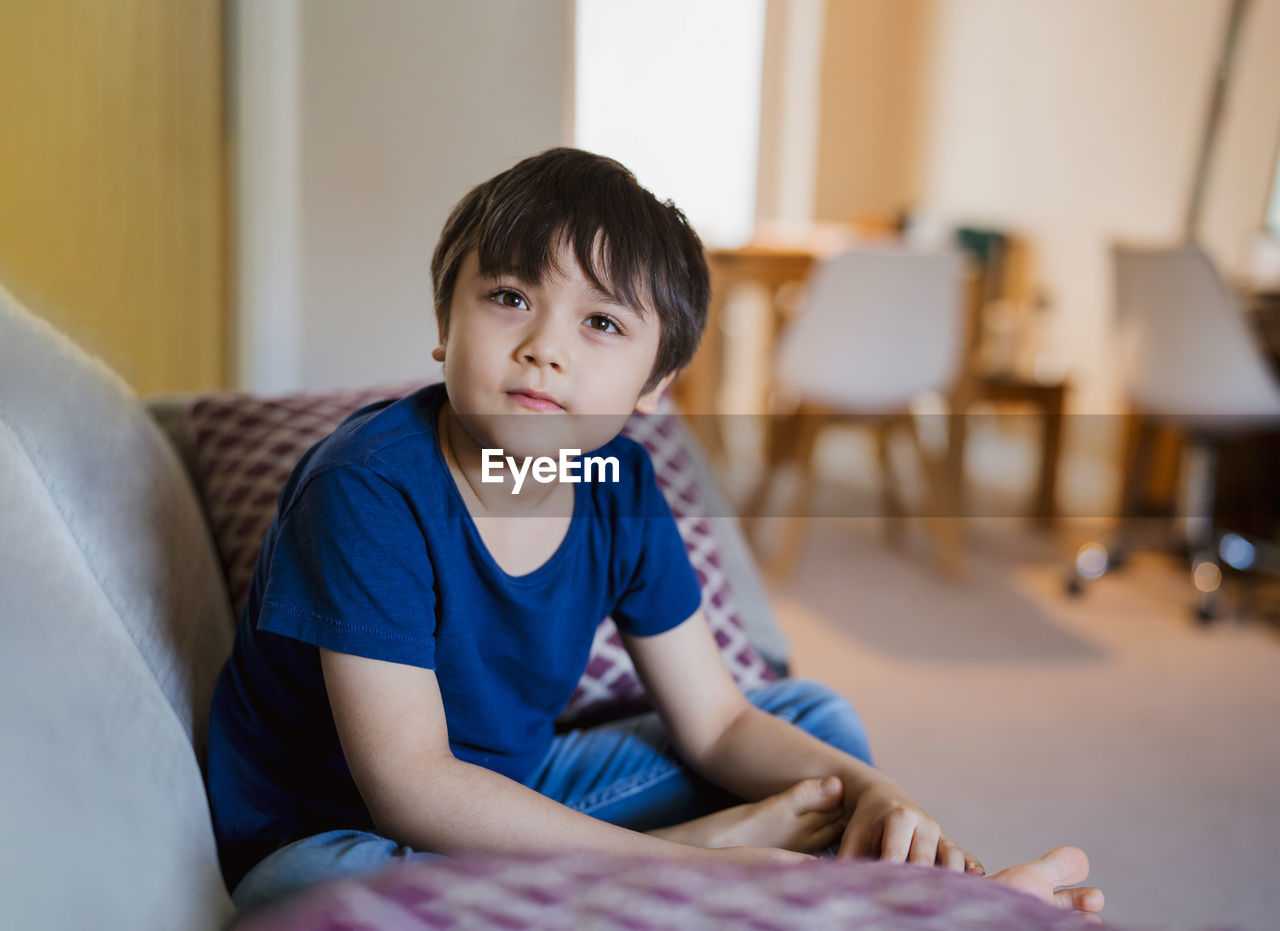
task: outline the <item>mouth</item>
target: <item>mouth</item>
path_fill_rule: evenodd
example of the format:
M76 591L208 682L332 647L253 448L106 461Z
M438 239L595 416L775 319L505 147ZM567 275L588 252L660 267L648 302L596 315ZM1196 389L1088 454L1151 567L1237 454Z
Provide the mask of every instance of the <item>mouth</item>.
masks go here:
M506 392L506 395L518 404L528 409L541 412L563 412L564 408L551 396L545 393L528 389L515 389Z

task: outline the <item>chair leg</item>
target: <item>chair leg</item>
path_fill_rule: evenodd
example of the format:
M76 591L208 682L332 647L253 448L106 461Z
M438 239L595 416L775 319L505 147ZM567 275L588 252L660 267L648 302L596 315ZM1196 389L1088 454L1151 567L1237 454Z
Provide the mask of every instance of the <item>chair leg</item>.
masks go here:
M805 528L809 518L815 482L814 451L818 435L830 420L826 415L809 412L797 416L794 452L799 474L797 487L788 513L786 514L778 547L766 570L769 577L775 581L783 581L791 574L802 548Z
M947 440L942 479L947 485L944 491L947 503L952 509L948 513L958 519L965 515L967 506L967 490L964 478L964 468L967 444L967 412L978 396L978 388L973 378L964 376L948 397Z
M1213 524L1215 483L1219 446L1214 439L1193 436L1187 439L1182 472L1183 502L1183 532L1180 540L1188 555L1191 580L1198 595L1194 613L1199 623L1208 623L1221 614L1223 607L1221 564L1219 558L1219 535ZM1122 562L1130 547L1135 545L1135 529L1130 526L1135 514L1141 514L1144 505L1135 477L1146 471L1154 434L1143 425L1131 421L1126 454L1127 472L1120 524L1109 547L1094 543L1082 548L1069 572L1066 589L1069 595L1080 595L1086 580L1094 579ZM1161 547L1166 549L1172 541L1165 535ZM1081 561L1093 559L1093 565L1082 566Z
M1200 597L1194 614L1200 623L1208 623L1220 614L1222 609L1220 589L1222 574L1213 519L1216 475L1219 449L1215 441L1192 439L1187 452L1186 486L1187 491L1185 527L1192 581Z
M763 447L763 465L759 476L741 507L740 523L745 535L759 556L758 531L776 476L786 463L795 460L797 453L797 437L801 415L800 411L790 414L768 415L764 418Z
M943 574L954 582L963 580L966 574L963 556L963 535L958 494L962 481L950 473L953 465L949 456L946 469L941 469L922 443L914 417L907 417L911 437L924 473L928 492L926 498L926 526L934 542Z
M891 450L891 442L894 429L901 422L901 418L895 416L876 419L875 426L877 454L881 476L881 497L884 527L886 539L891 545L898 546L902 543L905 511L899 491L895 470L892 463Z

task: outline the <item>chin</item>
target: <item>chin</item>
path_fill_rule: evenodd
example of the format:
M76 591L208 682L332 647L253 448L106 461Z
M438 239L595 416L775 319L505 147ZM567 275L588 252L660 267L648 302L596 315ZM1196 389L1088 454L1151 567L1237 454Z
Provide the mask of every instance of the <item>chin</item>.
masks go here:
M494 447L502 448L507 455L557 458L562 450L578 450L585 453L604 445L615 437L625 422L625 418L600 415L538 414L517 414L491 418L484 433L492 438Z

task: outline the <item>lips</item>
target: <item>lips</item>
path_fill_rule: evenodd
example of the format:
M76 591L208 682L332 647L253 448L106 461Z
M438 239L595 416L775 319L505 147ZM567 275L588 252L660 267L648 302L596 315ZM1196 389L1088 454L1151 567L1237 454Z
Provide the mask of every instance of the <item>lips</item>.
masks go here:
M558 403L550 394L529 389L515 389L505 393L518 404L528 409L543 412L559 412L564 410L563 406Z

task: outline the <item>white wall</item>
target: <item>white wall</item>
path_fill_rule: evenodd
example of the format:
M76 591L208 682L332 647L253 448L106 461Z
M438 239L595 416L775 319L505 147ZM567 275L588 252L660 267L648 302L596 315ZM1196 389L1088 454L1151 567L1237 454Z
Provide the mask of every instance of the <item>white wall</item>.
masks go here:
M814 220L821 99L821 55L826 0L767 0L765 11L765 37L762 53L761 102L756 211L756 220L768 224L800 227Z
M1071 405L1078 411L1112 411L1120 404L1118 376L1110 348L1111 279L1107 248L1112 239L1173 240L1179 238L1227 10L1226 0L1036 0L937 0L929 58L932 68L925 121L922 197L946 216L1024 230L1037 244L1041 276L1057 307L1049 339L1070 369L1075 387ZM1229 273L1241 268L1249 235L1260 224L1280 121L1280 0L1256 0L1245 23L1226 115L1205 201L1201 239Z
M471 187L529 154L569 141L571 133L572 0L304 0L241 0L235 7L235 153L238 226L240 388L261 391L317 389L423 377L437 370L428 355L436 340L429 271L431 252L450 207Z

